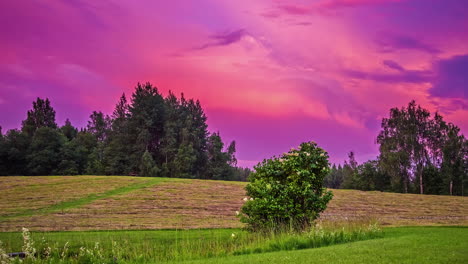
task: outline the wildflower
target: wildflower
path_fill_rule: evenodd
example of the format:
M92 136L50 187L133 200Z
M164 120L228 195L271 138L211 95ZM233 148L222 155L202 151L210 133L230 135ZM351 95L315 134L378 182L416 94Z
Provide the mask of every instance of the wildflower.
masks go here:
M322 153L319 155L322 157L325 155Z
M32 258L30 259L34 260L36 252L36 250L34 247L34 242L31 237L31 235L28 229L26 228L22 228L23 244L24 242L23 247L22 249L25 254L27 258Z
M239 211L236 211L236 215L238 216L240 214Z
M255 198L250 198L250 201L253 201L254 199Z
M283 163L284 161L284 159L279 159L279 162Z
M64 259L68 254L68 248L69 242L67 241L64 246L61 254L61 258Z
M306 156L310 156L311 154L307 152L306 151Z
M248 201L248 199L249 198L245 197L244 196L243 201Z
M0 263L10 263L10 258L6 253L2 246L3 245L1 241L0 242Z
M233 233L231 235L232 238L235 238L236 235Z

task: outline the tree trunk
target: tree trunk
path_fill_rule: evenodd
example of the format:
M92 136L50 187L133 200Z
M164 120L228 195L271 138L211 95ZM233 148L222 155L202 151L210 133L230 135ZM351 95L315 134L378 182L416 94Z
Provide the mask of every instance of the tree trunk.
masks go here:
M453 187L453 180L451 180L450 183L450 195L452 195Z
M419 178L420 190L420 194L423 194L423 176L422 169L419 173Z

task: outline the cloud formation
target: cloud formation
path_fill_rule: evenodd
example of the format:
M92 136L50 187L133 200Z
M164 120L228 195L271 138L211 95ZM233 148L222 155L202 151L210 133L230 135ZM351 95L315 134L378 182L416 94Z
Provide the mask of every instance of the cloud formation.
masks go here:
M374 141L381 121L391 107L406 105L412 99L432 111L439 110L450 121L460 126L464 132L468 131L466 83L468 65L467 6L466 1L452 0L326 0L314 1L302 0L174 1L104 1L81 0L77 1L0 1L0 114L0 124L5 130L19 126L35 97L49 97L57 111L59 124L69 117L76 126L84 126L92 109L110 113L122 92L130 93L137 82L152 81L165 95L169 90L199 99L206 110L211 131L220 131L226 140L237 140L238 158L249 164L281 152L306 140L314 140L329 150L333 162L341 162L349 150L355 150L359 158L376 156L377 150Z
M436 78L430 91L433 96L451 98L461 98L468 99L468 54L460 55L438 61L435 65L435 70L437 73Z
M440 53L440 50L430 45L425 43L417 38L405 35L386 32L380 32L377 36L375 40L379 47L382 52L392 52L400 50L416 50L429 53L435 54Z
M196 49L201 50L212 47L222 46L226 46L235 43L239 41L245 36L247 35L247 31L244 29L238 29L240 30L230 31L226 32L217 34L210 36L211 42L204 44L199 47L195 48Z

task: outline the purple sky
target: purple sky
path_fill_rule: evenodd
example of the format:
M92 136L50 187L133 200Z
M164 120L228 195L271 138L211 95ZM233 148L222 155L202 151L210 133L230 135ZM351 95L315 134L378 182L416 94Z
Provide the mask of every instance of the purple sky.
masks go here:
M171 90L200 100L206 111L211 131L219 131L226 141L237 140L239 165L250 166L261 160L286 151L304 141L313 140L330 152L332 162L342 162L349 150L355 151L360 162L377 156L377 147L374 143L382 119L392 107L405 105L412 99L431 111L440 111L446 119L458 125L466 135L468 126L468 0L312 0L282 1L269 0L125 1L109 0L27 1L5 0L0 2L0 124L4 130L19 127L35 97L49 97L56 111L60 125L68 117L75 126L84 126L92 110L110 113L122 92L130 94L136 83L150 81L164 94Z

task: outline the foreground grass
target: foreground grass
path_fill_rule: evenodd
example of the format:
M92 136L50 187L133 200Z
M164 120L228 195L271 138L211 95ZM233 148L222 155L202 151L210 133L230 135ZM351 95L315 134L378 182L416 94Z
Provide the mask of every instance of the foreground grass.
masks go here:
M0 240L7 241L3 247L8 252L30 252L37 259L26 258L32 263L46 263L60 261L70 263L82 263L86 260L93 263L111 263L117 261L121 263L141 263L179 261L199 259L206 259L214 257L240 255L257 254L267 252L313 248L381 237L382 233L376 224L371 222L342 223L340 227L320 224L310 231L299 234L285 232L280 234L269 233L265 234L253 234L237 229L174 230L144 231L117 231L95 232L52 232L40 233L34 232L32 236L28 233L0 233Z
M190 263L194 264L201 263L265 263L272 264L279 263L341 263L345 264L350 263L455 263L468 263L468 227L399 227L397 228L386 228L384 238L356 242L319 248L294 251L284 251L269 253L206 259L195 261L188 261L183 263Z
M97 263L99 254L104 256L98 263L159 263L163 262L176 263L266 263L270 264L281 263L468 263L468 227L399 227L385 228L383 232L371 232L367 229L358 231L348 226L341 234L335 228L335 235L331 235L333 231L325 229L319 232L315 231L310 234L270 236L265 237L249 234L237 229L177 230L141 231L63 232L32 233L39 252L42 238L52 243L52 248L57 248L56 258L37 262L38 263L53 263L61 261L67 263ZM0 233L0 240L7 241L7 251L18 251L22 249L21 233ZM66 255L61 254L66 247ZM87 247L85 251L79 247ZM233 232L236 236L232 237Z

